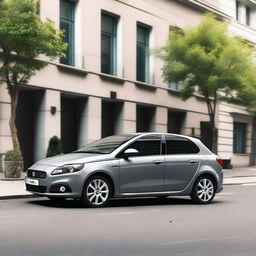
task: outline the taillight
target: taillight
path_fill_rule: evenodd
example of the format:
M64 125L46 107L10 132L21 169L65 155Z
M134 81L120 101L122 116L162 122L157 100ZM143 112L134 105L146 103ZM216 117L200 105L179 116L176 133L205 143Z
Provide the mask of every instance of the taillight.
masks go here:
M216 160L223 168L223 160L219 157L217 157Z

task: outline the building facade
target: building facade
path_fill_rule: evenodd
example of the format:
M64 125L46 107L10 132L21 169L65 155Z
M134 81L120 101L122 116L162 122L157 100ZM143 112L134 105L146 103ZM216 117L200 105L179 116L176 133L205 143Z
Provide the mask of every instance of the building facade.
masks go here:
M49 140L52 136L56 135L62 139L64 152L70 152L93 140L113 134L133 132L152 131L178 133L199 137L207 144L209 119L206 105L202 97L198 96L192 97L184 103L179 96L179 85L163 81L161 69L164 64L150 53L150 49L165 45L170 25L182 28L199 25L202 15L206 12L212 12L221 17L230 20L230 31L255 43L255 10L256 4L252 1L243 1L227 0L223 1L205 0L63 0L41 0L40 11L40 16L43 20L48 18L54 21L57 27L65 30L65 42L69 44L66 54L66 58L57 59L35 75L25 87L21 88L17 112L17 124L19 137L26 167L36 161L45 157ZM234 165L248 165L251 151L251 138L253 114L247 111L244 107L221 103L218 107L216 122L219 130L218 149L220 156L230 161ZM0 85L0 152L2 161L5 152L12 148L11 136L9 127L10 107L10 99L5 87Z

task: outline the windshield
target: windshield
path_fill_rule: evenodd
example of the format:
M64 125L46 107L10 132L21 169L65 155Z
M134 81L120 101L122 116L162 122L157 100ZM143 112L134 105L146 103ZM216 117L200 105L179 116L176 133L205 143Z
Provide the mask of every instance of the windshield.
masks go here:
M136 135L117 135L115 136L110 136L93 142L83 147L76 151L74 152L81 153L91 153L108 154L115 150L117 148L121 145L129 140L135 136Z

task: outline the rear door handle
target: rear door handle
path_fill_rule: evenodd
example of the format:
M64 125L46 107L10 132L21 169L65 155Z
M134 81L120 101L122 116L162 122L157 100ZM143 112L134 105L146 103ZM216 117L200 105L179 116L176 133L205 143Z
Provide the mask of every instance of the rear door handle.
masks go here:
M193 164L199 162L197 160L193 159L189 161L189 162Z
M160 164L164 162L161 160L154 160L153 163L156 164Z

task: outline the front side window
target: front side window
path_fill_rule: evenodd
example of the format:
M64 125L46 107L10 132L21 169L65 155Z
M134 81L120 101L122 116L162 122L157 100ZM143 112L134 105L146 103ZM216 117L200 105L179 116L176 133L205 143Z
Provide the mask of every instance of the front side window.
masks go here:
M233 127L233 152L236 153L246 153L246 135L247 125L246 123L238 122L234 122Z
M102 12L101 21L101 72L107 74L116 75L117 57L117 18L113 16L103 13Z
M156 155L160 155L161 151L161 137L157 135L148 135L141 138L140 138L130 145L128 148L132 148L138 150L138 156L143 156Z
M60 29L65 31L64 32L64 36L63 41L68 44L68 46L65 52L65 57L60 58L60 63L68 65L74 65L74 23L75 7L75 3L71 1L65 0L61 0L60 3Z
M191 141L185 138L174 136L166 136L166 148L167 154L195 154L199 152L200 151L198 147Z
M137 81L145 82L149 82L149 40L150 28L141 25L137 25L137 77Z

